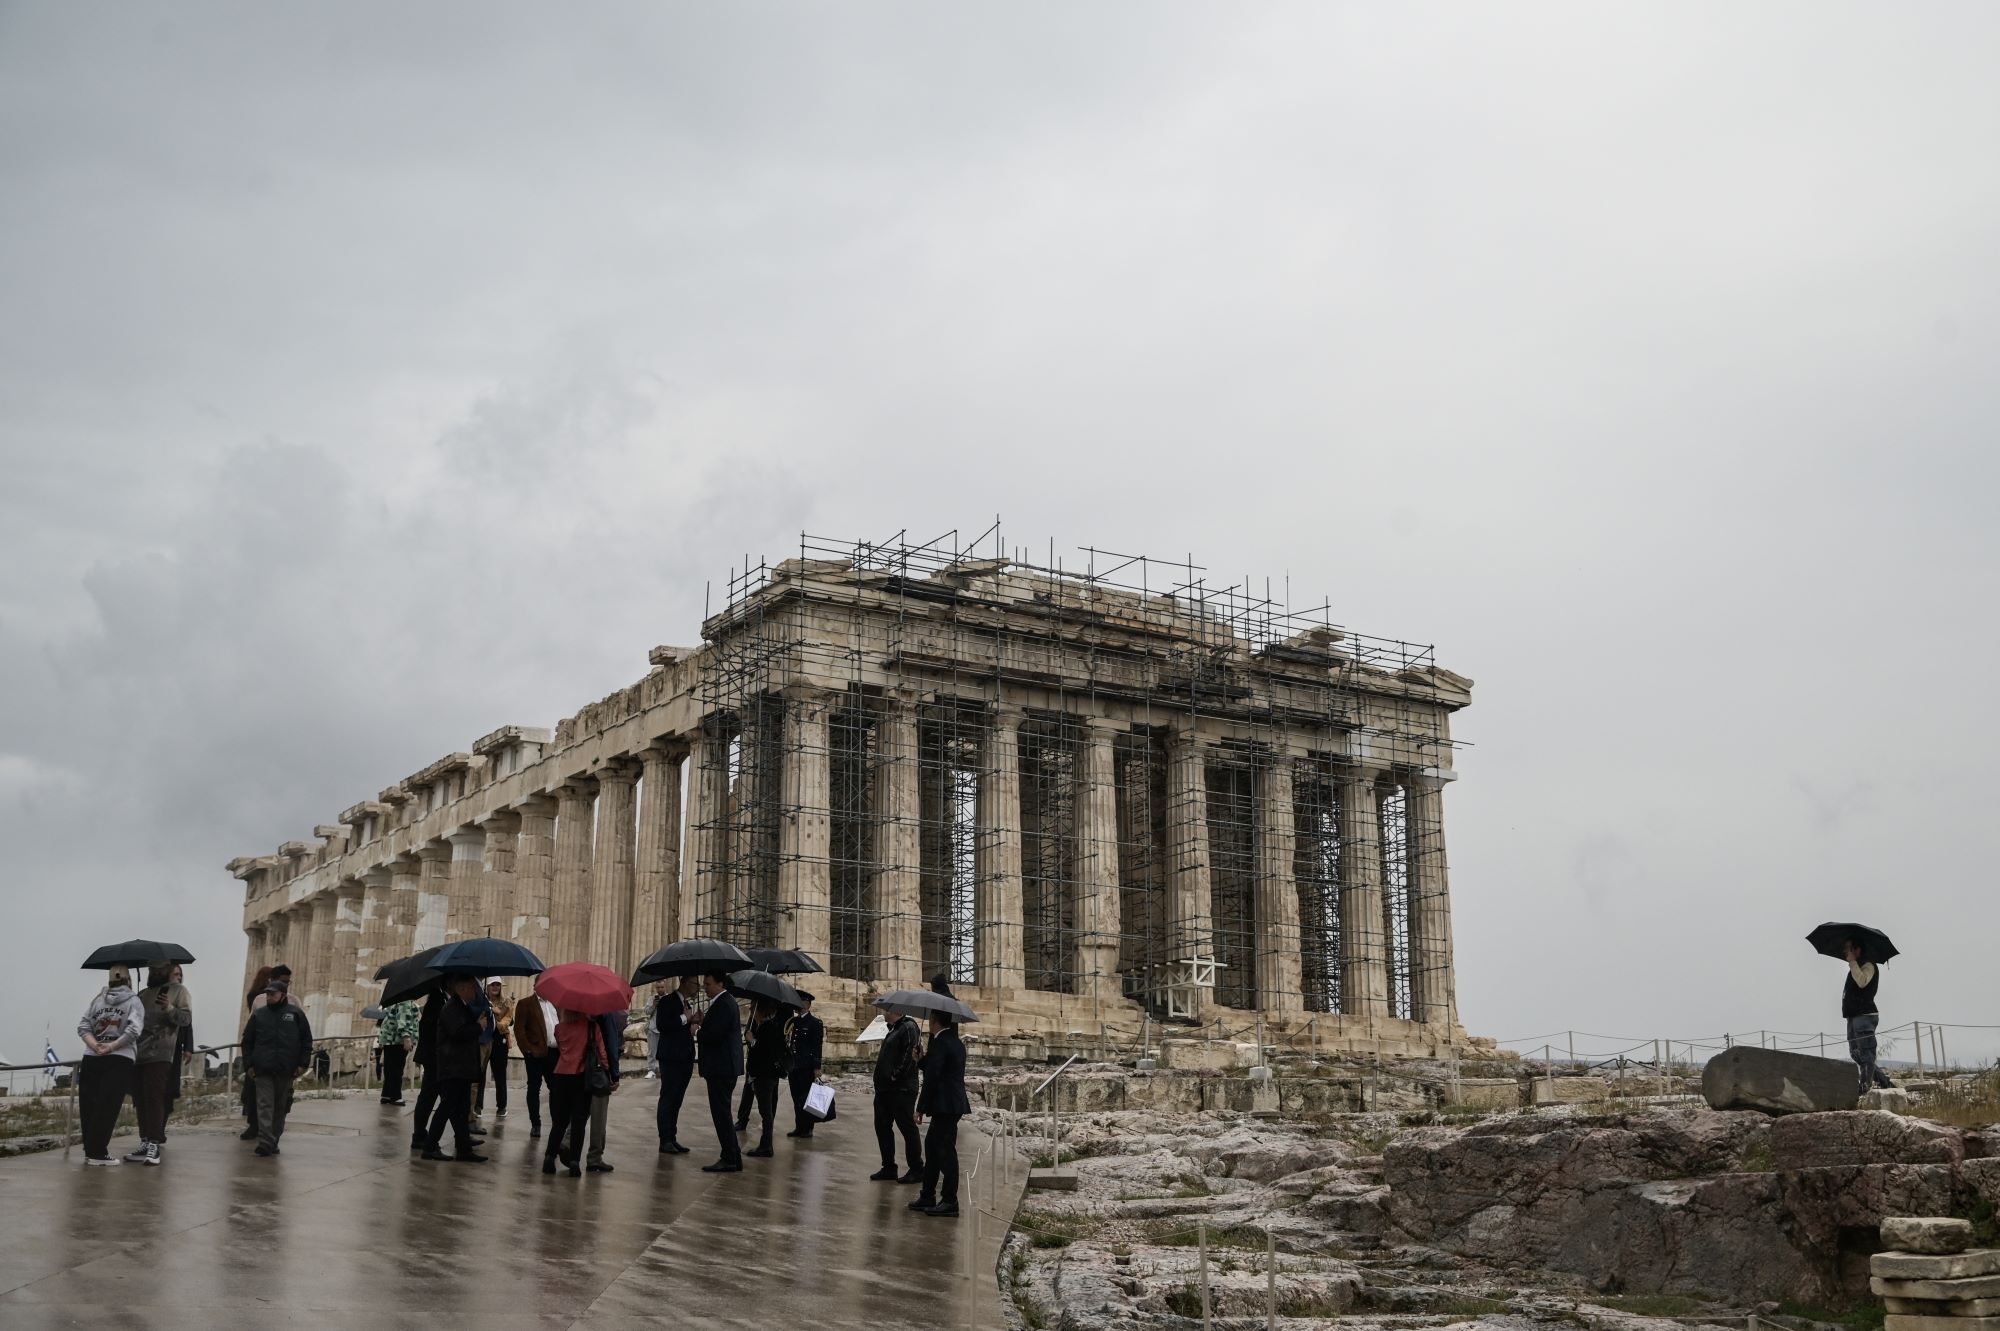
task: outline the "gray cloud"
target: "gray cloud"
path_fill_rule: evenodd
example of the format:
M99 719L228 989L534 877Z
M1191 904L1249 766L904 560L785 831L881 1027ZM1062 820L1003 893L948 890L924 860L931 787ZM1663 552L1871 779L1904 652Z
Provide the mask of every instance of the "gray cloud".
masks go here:
M85 985L61 960L108 936L177 925L216 967L200 1015L224 1029L240 951L225 858L272 847L498 723L546 723L642 673L646 646L693 636L706 582L799 532L980 529L998 511L1019 543L1190 552L1219 572L1274 578L1363 630L1427 639L1479 685L1449 819L1466 1020L1503 1037L1595 1022L1633 1036L1828 1024L1835 977L1798 940L1821 917L1877 917L1904 942L1888 1019L1987 1019L1983 829L1995 707L1977 682L2000 648L1989 617L1996 337L1994 13L1978 5L1725 11L1146 6L603 7L558 22L537 6L181 7L146 22L53 6L0 8L0 806L10 921L31 946L9 975L0 1050L17 1057L71 1025Z

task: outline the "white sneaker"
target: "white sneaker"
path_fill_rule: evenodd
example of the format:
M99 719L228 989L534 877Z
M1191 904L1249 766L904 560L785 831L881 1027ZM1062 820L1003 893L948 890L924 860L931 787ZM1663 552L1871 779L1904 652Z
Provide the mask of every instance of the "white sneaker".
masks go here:
M122 1161L126 1163L146 1163L151 1146L150 1142L142 1140L134 1150L122 1157Z
M84 1163L87 1166L97 1166L102 1167L115 1166L121 1163L118 1159L109 1156L101 1157L92 1157L86 1156Z
M158 1166L163 1163L162 1152L162 1143L156 1142L146 1143L146 1151L142 1163L151 1166Z

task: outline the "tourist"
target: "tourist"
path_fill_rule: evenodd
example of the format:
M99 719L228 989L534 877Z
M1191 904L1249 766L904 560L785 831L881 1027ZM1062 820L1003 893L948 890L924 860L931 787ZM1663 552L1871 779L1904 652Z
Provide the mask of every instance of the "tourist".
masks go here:
M387 1006L378 1024L377 1046L381 1061L382 1083L380 1102L385 1105L398 1106L404 1105L403 1084L408 1056L415 1047L421 1022L419 1006L414 1001L406 1000Z
M960 1119L970 1111L964 1080L966 1052L953 1019L942 1013L932 1013L929 1019L931 1038L922 1065L922 1087L918 1108L918 1120L930 1119L925 1138L926 1165L920 1194L910 1207L935 1217L959 1216L957 1133Z
M441 989L427 995L420 1011L418 1033L413 1053L414 1060L423 1074L414 1114L411 1149L424 1150L428 1143L428 1125L437 1105L441 1083L436 1064L438 1021L447 1000Z
M805 1108L806 1097L821 1071L824 1045L824 1024L812 1012L814 996L807 991L798 990L802 1005L787 1024L786 1038L790 1051L789 1087L794 1111L795 1126L788 1137L805 1139L812 1136L816 1120Z
M244 1062L240 1095L242 1115L246 1126L239 1136L240 1140L255 1140L258 1136L254 1082ZM246 1019L256 1008L272 975L273 967L265 964L256 971L245 1001Z
M587 1076L585 1089L588 1096L589 1138L586 1167L590 1173L609 1173L614 1169L604 1158L608 1125L609 1098L619 1090L621 1076L620 1063L627 1014L622 1011L602 1015L593 1019L599 1042L602 1078Z
M750 1113L754 1103L755 1091L755 1077L745 1076L740 1097L735 1113L735 1131L740 1135L747 1133ZM738 1006L739 1026L743 1029L746 1055L754 1032L754 1022L745 1025L741 1020L743 1010ZM733 993L730 997L732 1004L739 1001Z
M266 1157L280 1154L279 1142L292 1101L294 1080L308 1068L313 1050L313 1036L304 1009L290 998L288 981L274 976L267 984L265 992L244 1031L243 1048L246 1073L254 1079L259 1136L255 1154Z
M434 1063L427 1071L427 1083L434 1074L438 1082L436 1101L420 1159L427 1161L452 1160L465 1163L485 1163L488 1157L476 1153L469 1124L473 1089L481 1074L480 1039L484 1026L476 1009L482 994L475 976L456 974L447 977L445 987L448 996L439 1010ZM446 1156L441 1149L443 1134L448 1124L454 1133L454 1155Z
M768 1158L773 1155L773 1125L776 1115L779 1086L789 1072L789 1052L786 1045L783 1007L767 999L759 998L753 1001L753 1021L747 1052L747 1069L761 1123L759 1144L743 1154L750 1157Z
M475 1111L483 1110L486 1079L490 1078L494 1089L495 1120L505 1118L507 1113L507 1097L506 1068L511 1040L510 1035L512 1024L511 1006L505 1003L501 981L493 980L486 985L485 996L492 1020L491 1037L487 1044L488 1053Z
M1877 1035L1879 1015L1875 1000L1879 989L1880 971L1875 964L1863 960L1860 942L1850 937L1843 947L1849 973L1843 985L1842 1014L1845 1019L1850 1057L1857 1065L1860 1090L1864 1093L1873 1088L1893 1088L1893 1083L1877 1064Z
M720 1149L720 1159L702 1168L706 1172L739 1172L743 1169L740 1147L731 1126L730 1099L736 1081L744 1071L741 1015L733 996L728 993L723 974L713 973L704 977L701 985L710 1002L697 1026L698 1068L705 1083L712 1120Z
M526 1105L531 1125L530 1138L539 1138L542 1133L542 1091L554 1071L555 1053L553 1035L555 1023L554 1008L536 994L530 994L515 1002L511 1017L511 1030L524 1067Z
M873 1181L920 1183L924 1176L924 1158L915 1116L923 1051L921 1035L915 1021L907 1015L893 1016L878 1055L874 1073L874 1123L882 1165L869 1179ZM900 1131L908 1163L908 1169L899 1176L896 1168L895 1137Z
M182 1082L185 1066L193 1060L196 1050L190 1013L190 1019L181 1025L177 1039L177 1056L174 1062L174 1072L169 1084L167 1111L170 1117L175 1103L182 1096ZM182 967L177 963L170 966L167 979L176 986L184 984Z
M594 1072L601 1077L609 1059L598 1020L564 1008L555 1027L556 1062L550 1080L550 1132L543 1159L542 1173L553 1174L559 1159L572 1177L581 1177L584 1136L589 1116L589 1083Z
M134 1083L136 1048L146 1023L142 1006L132 989L129 969L120 965L109 968L106 982L89 1003L76 1029L86 1051L77 1069L80 1126L86 1165L108 1166L120 1163L108 1151L118 1115Z
M149 972L148 985L138 996L144 1016L144 1025L135 1050L135 1100L140 1138L137 1148L125 1157L126 1162L156 1166L162 1163L161 1149L166 1139L166 1123L180 1048L180 1033L191 1021L191 1006L186 988L172 982L169 967L161 966Z
M695 998L700 985L694 976L681 977L678 987L656 998L652 1023L657 1029L657 1059L661 1083L656 1115L660 1154L686 1154L689 1150L678 1142L678 1120L695 1066Z
M662 979L654 982L648 1005L645 1030L646 1052L645 1079L654 1079L659 1075L660 1045L662 1035L661 1012L673 992L673 981Z

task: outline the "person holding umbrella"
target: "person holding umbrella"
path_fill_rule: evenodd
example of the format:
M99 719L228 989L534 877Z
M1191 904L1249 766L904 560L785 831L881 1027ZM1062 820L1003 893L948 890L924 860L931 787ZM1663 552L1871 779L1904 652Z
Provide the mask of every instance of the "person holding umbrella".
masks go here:
M964 1079L966 1053L952 1014L935 1010L929 1017L930 1041L923 1061L922 1086L917 1113L918 1122L930 1118L925 1140L926 1165L919 1197L909 1207L931 1216L954 1218L959 1215L957 1200L959 1172L956 1140L959 1121L970 1109Z
M129 968L118 963L109 967L105 984L90 1001L76 1029L86 1051L78 1066L79 1115L86 1165L109 1166L120 1163L108 1151L118 1115L135 1079L136 1048L146 1021L141 1003L132 988Z
M923 1053L922 1038L915 1020L905 1013L888 1013L889 1030L882 1042L873 1074L875 1128L882 1164L870 1181L916 1183L924 1178L924 1158L915 1112L919 1094L919 1078ZM899 1132L903 1140L908 1169L899 1176L896 1166L896 1138Z
M1856 1063L1861 1093L1875 1087L1890 1088L1894 1085L1876 1064L1879 1013L1876 1002L1880 981L1880 966L1897 955L1898 950L1885 933L1868 926L1845 922L1826 922L1811 932L1806 940L1822 955L1843 959L1849 971L1843 982L1842 1009L1851 1060Z
M753 1022L746 1059L761 1124L759 1145L743 1153L748 1157L769 1158L773 1156L773 1126L777 1110L778 1087L790 1071L790 1058L785 1036L784 1010L770 998L758 997L753 1000Z
M632 988L608 967L577 961L542 970L535 982L536 994L554 1004L560 1012L554 1036L557 1058L551 1079L551 1130L542 1172L553 1175L558 1158L575 1178L582 1174L583 1134L591 1119L593 1096L609 1096L615 1086L615 1060L611 1045L623 1028L606 1021L629 1010ZM597 1173L611 1171L599 1158L591 1162ZM602 1152L601 1138L594 1149Z
M703 1168L704 1173L742 1172L742 1154L734 1132L730 1114L730 1098L736 1081L744 1072L741 1014L734 997L728 991L724 974L717 972L703 976L702 987L710 1002L697 1027L698 1068L705 1082L712 1120L720 1148L719 1160Z
M686 1154L689 1150L678 1142L678 1121L696 1061L695 1029L696 1011L694 1000L699 991L699 981L692 975L681 977L677 988L658 997L654 1004L653 1023L657 1030L657 1058L661 1082L656 1118L660 1154Z
M140 1143L125 1161L155 1166L162 1163L161 1149L166 1139L166 1123L180 1051L180 1032L191 1023L191 1006L186 989L171 979L171 967L162 965L149 972L149 986L138 995L145 1017L135 1055L137 1083L134 1096L139 1121Z
M459 973L446 977L447 998L437 1019L437 1045L432 1068L438 1082L435 1108L425 1136L421 1159L425 1161L454 1160L465 1163L484 1163L489 1158L475 1152L470 1126L473 1087L482 1074L481 1053L482 1020L474 1008L480 997L477 977ZM455 1155L447 1157L440 1148L447 1123L453 1129Z

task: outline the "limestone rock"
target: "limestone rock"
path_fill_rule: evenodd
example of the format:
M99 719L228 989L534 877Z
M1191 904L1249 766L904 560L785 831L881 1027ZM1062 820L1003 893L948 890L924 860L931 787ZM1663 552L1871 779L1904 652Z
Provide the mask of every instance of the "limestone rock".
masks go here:
M1708 1104L1715 1109L1753 1109L1773 1114L1854 1109L1858 1099L1857 1073L1851 1063L1784 1051L1739 1046L1712 1057L1702 1071L1702 1093Z
M1983 1249L1952 1255L1923 1255L1898 1252L1875 1253L1870 1260L1870 1273L1877 1277L1906 1280L1947 1280L2000 1274L2000 1249Z
M1965 1252L1971 1245L1972 1231L1970 1222L1964 1219L1923 1217L1892 1217L1884 1220L1880 1227L1880 1238L1887 1249L1908 1253L1949 1255Z
M1876 1276L1871 1278L1871 1290L1879 1296L1906 1299L1959 1301L1966 1300L2000 1298L2000 1274L1952 1279L1892 1279Z
M2000 1331L2000 1317L1916 1316L1890 1314L1885 1319L1885 1331Z
M1785 1116L1772 1124L1770 1142L1774 1162L1779 1169L1791 1170L1850 1165L1955 1163L1963 1158L1962 1133L1942 1125L1880 1111L1857 1111L1842 1113L1809 1113Z
M1914 1109L1915 1097L1907 1088L1893 1088L1872 1088L1860 1096L1859 1105L1863 1109L1882 1110L1908 1115Z
M1972 1317L2000 1316L2000 1298L1978 1298L1962 1300L1907 1299L1885 1295L1884 1302L1889 1313L1908 1315Z

